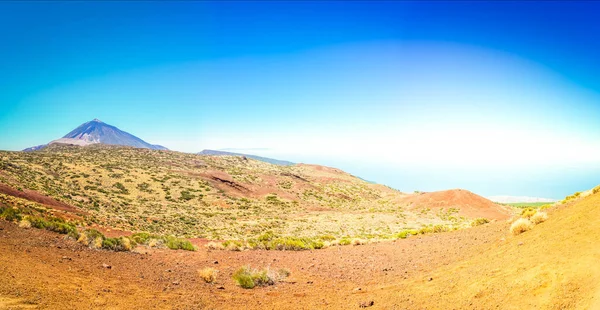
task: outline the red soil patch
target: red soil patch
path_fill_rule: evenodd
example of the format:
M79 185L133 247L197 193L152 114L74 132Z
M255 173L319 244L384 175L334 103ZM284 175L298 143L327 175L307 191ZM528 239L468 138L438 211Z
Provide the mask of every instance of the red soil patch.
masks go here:
M409 195L402 199L402 202L415 208L421 208L438 209L443 208L447 209L452 208L460 209L459 214L466 217L473 218L483 217L483 218L500 220L509 218L511 214L508 210L485 198L463 189L450 190L415 194Z
M8 185L0 183L0 193L16 197L39 203L53 209L72 213L79 214L84 214L86 213L70 205L56 200L50 197L41 194L33 190L25 189L22 191L17 190L8 186Z

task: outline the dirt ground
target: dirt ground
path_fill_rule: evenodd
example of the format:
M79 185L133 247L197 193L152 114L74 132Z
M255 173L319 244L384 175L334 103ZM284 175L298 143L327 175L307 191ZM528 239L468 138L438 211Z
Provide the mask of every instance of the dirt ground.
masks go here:
M261 308L270 309L293 308L307 309L322 308L358 308L360 303L374 301L374 308L381 308L382 299L375 298L374 292L383 286L424 280L433 269L466 258L472 253L481 251L495 243L505 232L504 225L420 237L383 243L354 246L334 247L322 250L297 252L289 251L208 251L202 247L196 252L140 249L142 253L113 252L88 249L60 235L36 229L22 229L11 223L0 221L0 307L34 306L41 308L55 308L66 305L70 308L216 308ZM255 267L288 268L292 275L284 282L273 286L248 290L238 287L231 278L234 271L245 264ZM211 266L219 270L217 284L205 284L198 275L196 270ZM110 269L104 268L103 264L111 265Z
M600 309L600 248L597 242L600 235L600 195L594 195L550 213L549 220L518 236L508 236L508 222L501 221L465 230L409 238L402 240L357 246L332 247L324 250L295 252L287 251L209 251L202 247L196 252L144 249L139 253L91 250L51 232L33 229L22 229L11 223L0 221L0 308L15 309L39 308L44 309L70 308L83 309L199 309L350 309L365 306L377 309ZM285 281L276 285L248 290L238 287L231 278L232 273L243 264L255 267L288 268L292 275ZM220 270L216 284L203 283L196 271L206 266Z

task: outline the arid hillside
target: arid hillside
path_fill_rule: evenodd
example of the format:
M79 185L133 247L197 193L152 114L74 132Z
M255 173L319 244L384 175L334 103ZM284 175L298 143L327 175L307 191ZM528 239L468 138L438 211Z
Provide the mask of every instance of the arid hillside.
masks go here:
M118 252L90 249L70 239L45 230L20 228L14 223L0 220L0 308L15 309L53 309L59 307L105 309L147 308L152 309L357 309L361 308L382 309L597 309L600 305L600 251L596 243L600 230L600 192L596 192L582 198L574 198L564 204L547 209L549 218L517 236L509 232L510 222L499 221L467 229L407 238L395 241L308 251L269 251L261 250L236 252L212 250L203 247L195 252L165 250L141 247L132 252ZM247 265L257 268L286 269L289 277L272 285L245 290L233 280L240 267ZM207 282L202 270L214 270L216 277Z
M139 231L189 238L220 240L244 240L257 237L266 232L279 236L337 239L346 238L389 239L402 230L438 227L438 231L469 227L474 218L500 219L507 217L503 208L467 191L449 191L454 195L422 194L405 194L385 186L369 183L338 169L306 164L279 166L239 156L206 156L166 151L99 145L83 147L53 145L40 151L32 152L0 152L0 200L7 205L37 203L36 208L46 208L59 217L77 220L78 226L92 226L106 233L116 235Z
M512 213L512 209L499 207L499 205L483 197L477 195L469 191L460 189L451 190L419 193L402 198L402 202L415 209L430 209L437 210L445 208L459 210L458 214L470 218L505 219L509 218Z

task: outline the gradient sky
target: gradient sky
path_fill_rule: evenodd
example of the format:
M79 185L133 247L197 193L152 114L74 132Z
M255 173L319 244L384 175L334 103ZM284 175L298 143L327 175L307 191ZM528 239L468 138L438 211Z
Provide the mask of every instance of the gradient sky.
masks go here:
M272 2L62 2L42 1L38 2L0 2L0 150L18 150L59 138L83 122L98 118L153 143L183 152L228 148L281 159L334 166L368 179L406 191L465 188L483 195L522 195L556 198L600 184L600 25L597 21L600 2L474 2L372 2L310 1Z

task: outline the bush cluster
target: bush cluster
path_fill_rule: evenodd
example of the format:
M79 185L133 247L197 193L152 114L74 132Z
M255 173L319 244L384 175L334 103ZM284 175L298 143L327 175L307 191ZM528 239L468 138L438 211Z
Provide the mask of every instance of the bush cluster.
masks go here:
M273 271L268 268L260 269L254 269L249 266L243 266L234 273L232 277L235 282L240 286L247 289L251 289L257 286L264 286L273 285L277 282L282 280L289 276L290 272L285 269L281 269L277 271Z
M130 251L138 244L154 246L159 246L163 245L170 249L179 249L191 251L197 250L190 241L172 236L161 236L144 233L137 233L129 237L107 238L100 232L94 229L88 229L83 232L79 232L75 224L68 222L61 218L53 217L46 218L30 215L23 215L20 209L16 209L8 207L0 206L0 218L8 221L19 222L19 226L23 228L35 228L48 230L62 234L66 234L81 243L92 248L103 249L115 251Z
M237 251L241 251L247 249L282 250L290 250L295 251L306 250L321 249L330 243L320 237L314 238L282 237L277 237L271 232L266 232L258 237L257 239L250 239L245 242L236 240L227 240L222 243L222 247L228 250ZM206 246L214 249L221 248L214 243L211 243ZM330 239L330 236L325 236L325 239Z
M541 223L547 220L548 216L545 212L533 210L535 212L527 211L529 210L524 210L521 218L517 219L510 227L510 232L515 235L517 235L532 229L536 225Z
M489 220L485 218L476 218L471 222L471 226L473 227L483 225L489 223Z
M131 235L131 239L138 244L147 245L153 247L160 247L164 246L170 249L176 250L180 249L190 251L195 251L196 249L194 245L188 240L180 238L173 236L163 236L142 232Z
M88 229L81 233L78 242L90 247L90 248L111 250L112 251L130 251L136 246L136 242L127 237L109 238L105 236L100 232L94 229Z

